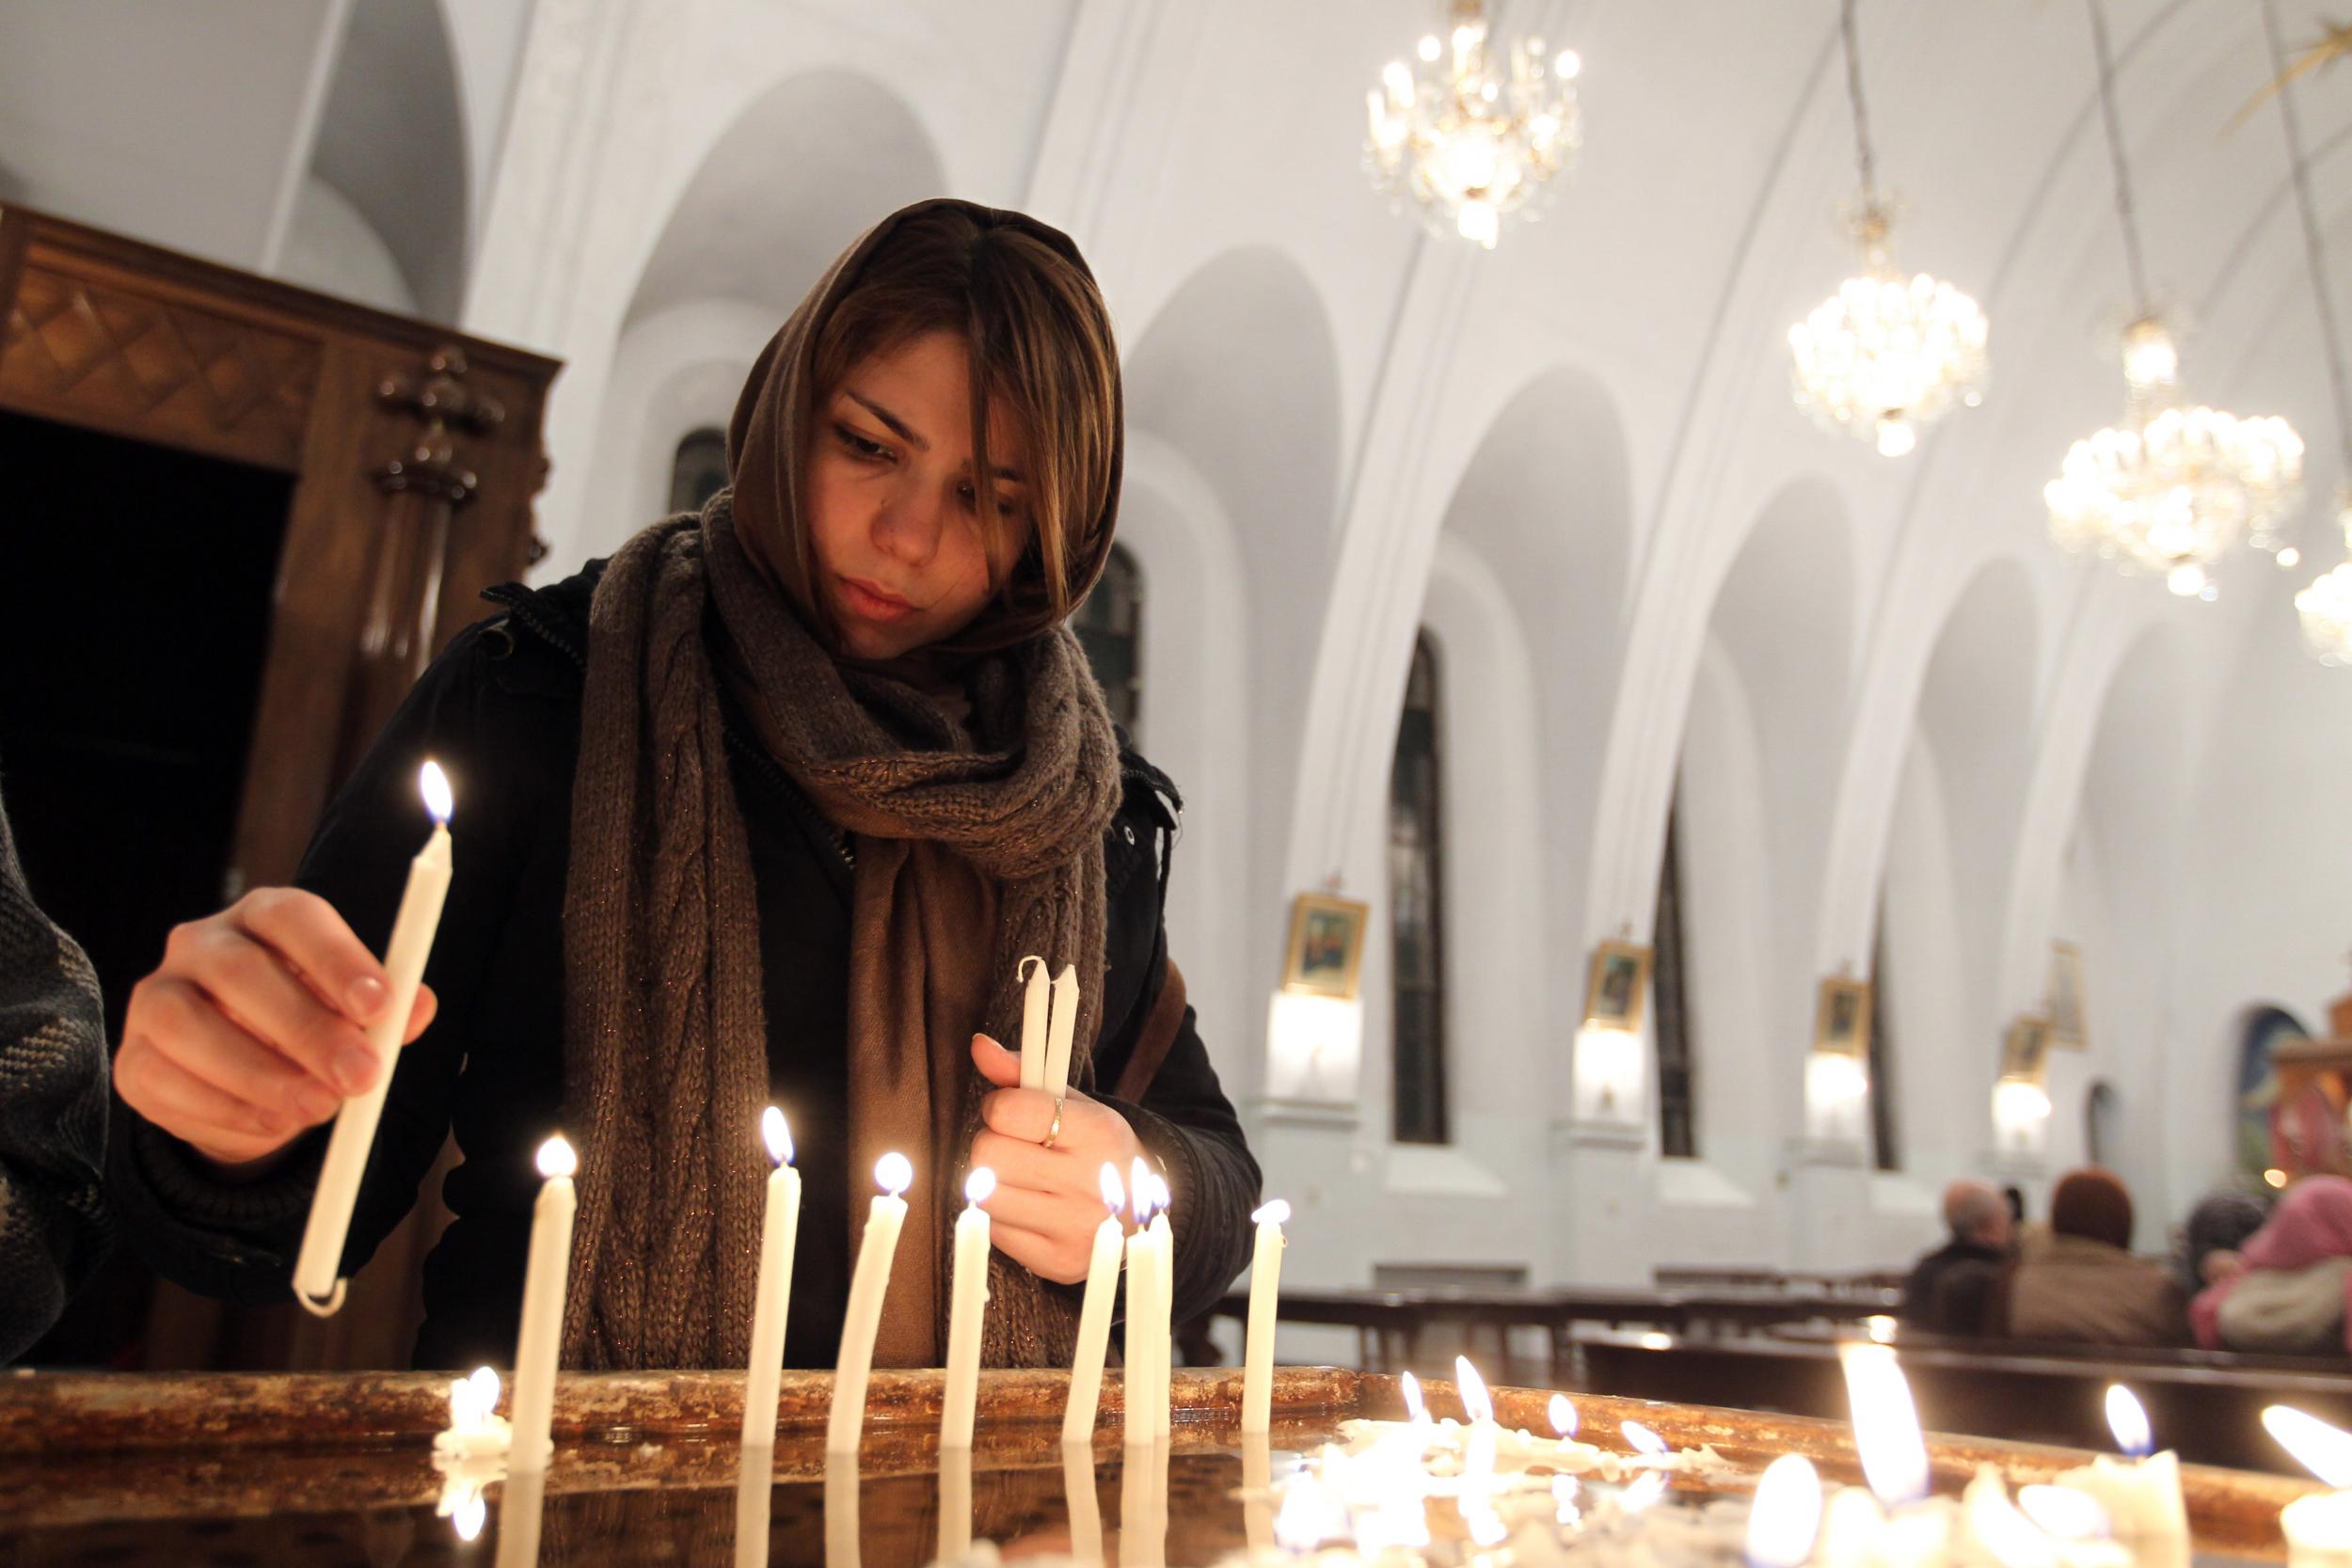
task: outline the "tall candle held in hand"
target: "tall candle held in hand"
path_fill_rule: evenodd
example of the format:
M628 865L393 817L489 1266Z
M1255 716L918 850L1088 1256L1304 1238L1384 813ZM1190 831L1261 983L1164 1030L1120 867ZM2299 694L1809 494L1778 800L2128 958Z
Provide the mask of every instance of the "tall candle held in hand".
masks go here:
M1074 965L1065 965L1053 986L1043 1085L1045 1091L1058 1099L1067 1094L1079 1000L1079 982Z
M439 767L429 760L421 769L420 787L436 827L414 860L384 958L388 994L365 1037L380 1069L369 1088L346 1100L340 1110L320 1173L293 1279L296 1299L314 1315L328 1316L340 1308L345 1291L339 1271L358 1193L381 1116L398 1052L434 939L452 876L452 841L447 828L453 807L450 787Z
M1152 1175L1140 1158L1132 1163L1128 1193L1135 1227L1126 1241L1127 1275L1124 1326L1123 1438L1127 1444L1149 1443L1154 1434L1154 1424L1149 1414L1152 1376L1152 1359L1153 1344L1152 1243L1149 1227L1153 1189Z
M1126 1199L1115 1166L1106 1163L1101 1169L1101 1191L1109 1214L1095 1231L1083 1299L1063 1430L1063 1443L1090 1443L1096 1416L1120 1263L1122 1230L1120 1214Z
M1242 1429L1246 1433L1269 1432L1271 1385L1281 1258L1286 1243L1281 1227L1291 1215L1288 1202L1278 1199L1262 1206L1252 1216L1257 1226L1250 1283L1245 1349L1245 1377L1242 1408Z
M768 1181L741 1435L743 1447L773 1446L781 1366L786 1338L802 1196L802 1180L791 1163L793 1148L786 1117L776 1106L766 1107L761 1119L762 1136L777 1167Z
M559 1134L543 1143L537 1156L538 1168L546 1180L534 1208L516 1359L510 1465L517 1470L543 1467L552 1450L550 1433L552 1402L561 1348L573 1227L577 1205L573 1180L578 1160L569 1144Z
M903 1154L891 1151L876 1162L876 1181L884 1191L873 1199L847 1303L828 1428L827 1451L853 1453L859 1445L876 1338L895 1253L909 1207L900 1196L914 1179L912 1164Z
M954 1229L951 1296L941 1443L942 1449L968 1449L972 1443L989 1270L991 1233L989 1215L981 1206L995 1190L996 1180L992 1169L980 1165L970 1172L964 1186L968 1208L959 1216Z
M1048 1052L1051 973L1043 958L1032 956L1023 958L1016 972L1025 976L1023 1030L1019 1045L1020 1066L1019 1087L1043 1090Z

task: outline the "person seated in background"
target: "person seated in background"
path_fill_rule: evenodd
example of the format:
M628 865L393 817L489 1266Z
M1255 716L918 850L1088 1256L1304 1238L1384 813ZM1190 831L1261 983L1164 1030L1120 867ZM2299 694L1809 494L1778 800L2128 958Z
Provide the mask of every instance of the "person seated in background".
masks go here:
M2184 1227L2175 1266L2185 1289L2193 1294L2234 1277L2246 1268L2239 1249L2268 1220L2270 1210L2261 1198L2240 1192L2217 1192L2201 1200L2191 1212Z
M54 1325L72 1292L101 1259L109 1239L102 1193L109 1066L96 974L81 949L42 913L26 884L4 808L0 810L0 1361L18 1358Z
M1981 1334L1992 1293L2009 1259L2014 1236L2012 1212L2003 1194L1987 1181L1963 1178L1945 1188L1942 1210L1950 1237L1944 1245L1919 1259L1906 1280L1899 1316L1906 1325L1928 1332L1963 1335Z
M2352 1298L2352 1181L2336 1176L2312 1176L2291 1186L2268 1219L2239 1249L2237 1266L2207 1284L2190 1306L2197 1343L2205 1348L2277 1354L2343 1354L2352 1351L2346 1302Z
M2085 1166L2062 1178L2052 1196L2048 1240L2014 1262L1995 1298L1994 1331L2017 1338L2125 1345L2179 1345L2189 1341L2185 1292L2179 1281L2162 1266L2129 1252L2134 1226L2132 1198L2122 1181L2105 1169Z

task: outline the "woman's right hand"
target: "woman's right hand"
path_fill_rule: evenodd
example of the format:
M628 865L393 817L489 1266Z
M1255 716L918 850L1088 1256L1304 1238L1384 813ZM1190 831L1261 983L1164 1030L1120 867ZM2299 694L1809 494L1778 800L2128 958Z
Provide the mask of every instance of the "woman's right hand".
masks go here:
M115 1089L132 1109L221 1166L249 1165L277 1154L307 1130L335 1117L344 1098L369 1088L382 1069L366 1042L365 1028L389 1002L386 972L330 905L310 893L289 888L262 888L215 915L173 927L161 967L133 987L114 1070ZM402 1038L411 1042L432 1020L437 999L421 985Z

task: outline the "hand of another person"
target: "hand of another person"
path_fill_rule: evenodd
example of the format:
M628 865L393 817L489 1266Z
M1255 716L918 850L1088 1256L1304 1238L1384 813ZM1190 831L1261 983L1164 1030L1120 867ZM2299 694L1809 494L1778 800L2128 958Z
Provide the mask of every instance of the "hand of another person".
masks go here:
M364 1028L389 1002L385 971L332 907L312 894L290 888L255 889L221 913L173 927L161 967L133 987L114 1070L116 1090L129 1107L221 1166L249 1165L278 1153L307 1130L336 1116L343 1099L370 1087L382 1069L365 1038ZM436 1012L436 998L421 985L403 1035L404 1045L422 1032Z
M1105 1163L1116 1166L1123 1184L1143 1148L1124 1117L1073 1089L1060 1103L1060 1127L1050 1148L1042 1147L1055 1121L1056 1100L1044 1090L1019 1088L1019 1056L985 1035L975 1035L972 1050L977 1070L995 1089L982 1099L983 1130L973 1140L970 1163L991 1167L999 1181L995 1194L982 1205L990 1213L993 1244L1039 1276L1060 1283L1076 1283L1086 1278L1095 1232L1104 1216L1099 1171Z
M2249 1267L2239 1252L2224 1248L2217 1248L2207 1253L2200 1264L2200 1272L2202 1282L2207 1287L2216 1286L2236 1278L2249 1272Z

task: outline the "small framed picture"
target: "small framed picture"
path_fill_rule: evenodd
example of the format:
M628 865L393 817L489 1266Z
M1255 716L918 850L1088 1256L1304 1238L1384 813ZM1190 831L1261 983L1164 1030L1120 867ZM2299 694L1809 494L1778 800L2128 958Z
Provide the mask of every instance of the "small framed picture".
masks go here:
M2070 942L2054 942L2046 1006L2052 1044L2080 1049L2088 1046L2081 954L2079 948Z
M2051 1021L2042 1015L2024 1015L2012 1022L2004 1039L2001 1074L2004 1079L2030 1082L2040 1085L2046 1082L2048 1055L2051 1043Z
M1585 1027L1640 1033L1648 998L1653 952L1650 947L1613 940L1601 942L1596 948L1589 972L1584 1022Z
M1283 979L1284 990L1350 1000L1358 998L1369 907L1365 903L1321 895L1300 894L1294 901Z
M1829 976L1820 982L1814 1052L1865 1058L1868 1052L1872 1021L1872 986L1867 982Z

